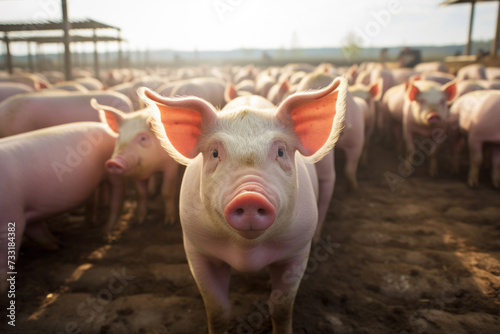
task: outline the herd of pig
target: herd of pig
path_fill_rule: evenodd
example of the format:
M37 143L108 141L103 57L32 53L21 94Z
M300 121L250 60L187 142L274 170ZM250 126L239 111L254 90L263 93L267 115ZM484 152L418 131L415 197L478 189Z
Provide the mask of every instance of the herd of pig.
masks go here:
M135 220L142 222L146 219L148 191L160 181L165 224L173 224L180 219L188 262L205 304L209 333L223 333L230 320L229 279L231 268L244 272L257 271L268 266L273 289L268 303L275 333L291 333L293 303L308 259L311 243L321 242L321 230L335 186L334 146L345 152L345 176L352 191L358 188L356 174L359 163L366 163L373 134L395 146L405 146L408 162L414 160L417 148L429 154L429 175L438 175L437 157L441 144L450 138L454 172L458 170L461 144L467 137L470 159L468 185L476 187L485 143L490 144L493 185L500 188L500 110L500 69L474 65L461 68L456 75L450 74L441 62L422 63L412 69L388 69L378 62L343 68L330 65L290 64L286 66L261 69L254 66L198 67L147 71L126 69L108 71L102 82L84 71L75 71L73 81L65 81L59 72L0 74L0 225L2 290L8 270L7 259L15 260L23 235L50 249L58 249L58 244L45 225L44 220L86 204L86 220L93 221L97 205L109 205L109 217L104 229L109 234L120 216L128 178L134 180L137 196ZM180 165L187 166L183 174Z

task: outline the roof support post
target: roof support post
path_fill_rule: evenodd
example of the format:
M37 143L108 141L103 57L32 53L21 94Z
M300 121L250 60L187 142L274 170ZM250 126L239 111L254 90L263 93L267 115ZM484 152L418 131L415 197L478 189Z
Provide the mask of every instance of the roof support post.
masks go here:
M471 8L469 24L468 38L466 46L465 54L468 55L472 54L471 53L472 33L473 23L474 19L475 5L476 0L473 0L471 3Z
M12 56L10 49L10 43L9 39L8 34L6 31L4 34L4 40L6 47L6 65L8 72L8 73L12 74L13 73L13 69Z
M62 7L63 23L63 30L64 34L63 38L64 50L64 60L65 76L66 80L72 80L72 75L71 71L72 67L71 61L70 40L69 29L70 31L70 23L68 19L67 2L66 0L61 0Z
M94 69L95 75L94 73L95 78L99 79L99 58L98 49L97 38L96 29L93 29L93 35L94 53Z
M498 44L500 29L500 2L498 2L498 8L496 26L495 31L495 35L493 40L491 49L490 54L492 57L496 57L497 55Z

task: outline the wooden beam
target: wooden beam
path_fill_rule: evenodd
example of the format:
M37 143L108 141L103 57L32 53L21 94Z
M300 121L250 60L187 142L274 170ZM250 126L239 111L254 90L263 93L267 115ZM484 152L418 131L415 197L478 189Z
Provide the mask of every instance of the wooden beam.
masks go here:
M72 80L72 66L71 62L70 39L69 33L70 27L70 23L68 19L67 4L67 0L61 0L62 7L63 23L63 28L64 34L63 38L64 48L64 60L65 76L66 80Z
M93 40L94 48L94 66L95 78L100 79L99 74L99 59L97 39L96 29L93 30L93 34L94 42Z
M10 41L7 33L5 31L4 36L4 40L6 47L6 65L8 72L8 73L12 74L13 73L13 69L12 56L10 49Z
M496 57L497 55L498 44L500 27L500 2L499 0L498 5L497 18L495 31L495 35L493 39L491 49L490 54L492 57Z
M471 8L469 24L468 39L467 41L465 53L466 55L470 55L471 53L472 35L472 31L474 18L475 4L475 0L471 2Z

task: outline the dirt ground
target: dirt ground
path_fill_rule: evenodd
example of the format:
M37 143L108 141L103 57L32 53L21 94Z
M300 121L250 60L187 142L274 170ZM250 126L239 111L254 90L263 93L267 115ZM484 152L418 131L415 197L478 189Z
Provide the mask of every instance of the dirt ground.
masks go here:
M310 260L295 303L293 328L295 333L362 333L385 334L442 333L459 334L500 333L500 191L493 189L488 174L483 170L479 189L469 189L466 184L466 159L460 176L449 175L445 156L440 166L440 176L434 179L427 176L425 165L419 167L408 177L401 177L398 171L400 161L395 151L377 146L371 152L368 166L359 169L360 190L356 193L347 192L342 170L342 153L337 156L337 184L323 233L322 242L312 250ZM46 251L28 240L24 242L17 265L16 294L16 327L7 326L4 313L1 322L7 332L34 333L206 333L207 329L202 299L190 274L183 249L180 225L169 227L160 226L159 219L161 208L158 199L152 201L147 221L142 225L135 225L131 220L134 202L129 199L114 241L110 243L103 242L99 226L89 227L84 224L82 210L51 220L49 227L63 243L61 251ZM234 310L230 333L270 333L271 324L266 307L271 289L267 272L253 274L233 273L230 290ZM106 213L102 209L100 221L104 221Z

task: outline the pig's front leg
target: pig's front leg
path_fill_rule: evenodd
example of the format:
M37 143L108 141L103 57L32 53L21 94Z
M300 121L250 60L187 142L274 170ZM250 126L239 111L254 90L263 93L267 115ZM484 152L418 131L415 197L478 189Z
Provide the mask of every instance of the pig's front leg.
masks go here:
M99 192L101 187L99 185L93 192L90 196L85 204L85 222L87 226L91 226L94 225L97 217L98 206L99 200Z
M471 187L478 187L479 172L483 159L482 142L478 142L473 139L471 135L469 135L469 153L470 159L468 179L468 185Z
M436 144L436 146L432 153L431 152L430 158L429 171L429 175L432 177L436 177L438 174L438 161L437 159L440 146L439 144Z
M327 213L334 190L336 175L334 164L334 150L332 150L321 160L315 164L316 171L318 176L318 184L319 188L318 199L318 225L313 239L313 243L317 243L321 236L324 221L326 218Z
M269 267L270 276L273 289L271 293L269 305L270 312L273 325L273 334L293 334L292 323L292 319L294 303L297 292L307 264L309 248L303 251L301 255L286 261L272 264Z
M40 245L44 248L48 250L56 250L60 249L59 244L59 240L49 231L45 222L41 221L39 222L33 222L28 224L25 229L25 235Z
M231 269L229 265L219 260L210 258L198 253L186 243L186 252L190 268L204 302L207 318L209 334L218 334L225 333L228 327L230 314L229 285Z
M179 165L172 160L170 165L165 169L163 175L162 192L162 196L164 203L165 213L164 221L165 225L173 225L177 221L178 217L178 207L177 203L179 190L179 178L178 173L179 169Z
M143 180L135 180L135 184L137 193L137 205L135 213L135 219L140 225L145 221L147 213L147 206L148 184L148 178Z
M110 189L111 187L110 196L111 194L110 203L110 212L108 220L105 227L105 232L106 234L110 233L112 229L115 225L119 218L121 214L125 195L126 185L126 178L120 175L114 175L110 174L109 177Z
M493 184L495 188L500 188L500 146L496 146L492 148L492 178Z

